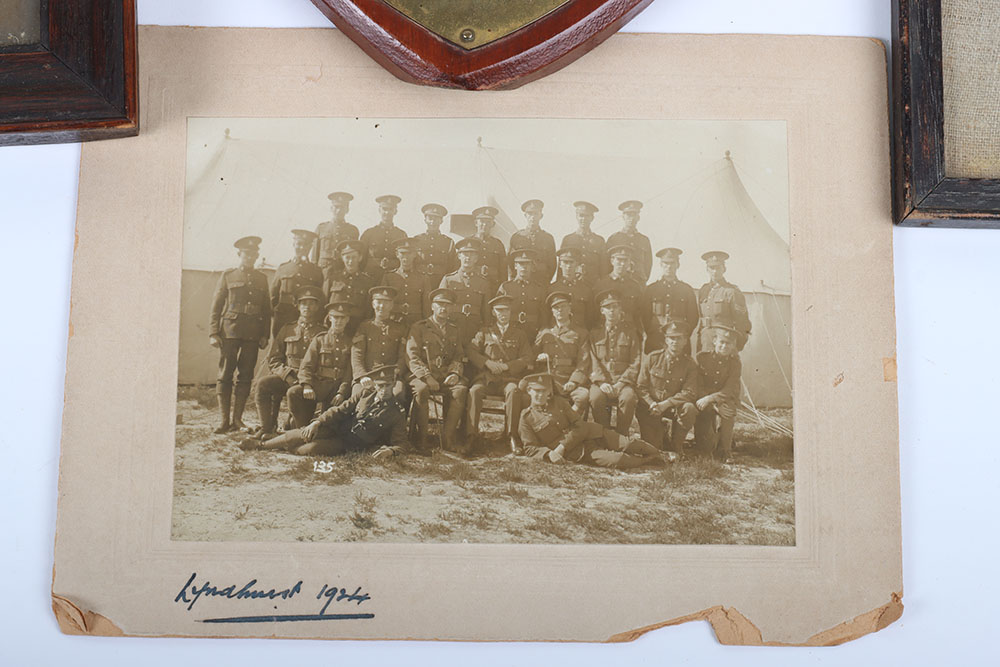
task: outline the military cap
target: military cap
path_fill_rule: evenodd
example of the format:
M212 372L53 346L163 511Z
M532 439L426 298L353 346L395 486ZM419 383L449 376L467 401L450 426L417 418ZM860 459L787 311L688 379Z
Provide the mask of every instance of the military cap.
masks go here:
M572 303L572 298L570 294L562 291L557 291L548 295L546 299L546 304L550 307L563 303Z
M620 291L616 289L607 289L599 293L595 298L596 302L602 307L615 303L621 304L622 299Z
M394 364L386 364L377 366L361 377L370 377L377 382L389 382L393 379L397 366Z
M397 205L401 202L401 197L395 195L389 194L385 194L375 198L376 203L382 204L383 203Z
M476 219L485 218L492 220L499 214L499 210L495 207L491 206L483 206L476 209L472 212L472 216Z
M582 256L582 248L575 245L566 244L562 246L556 253L557 257L562 257L564 255L570 255L579 260Z
M366 246L363 242L356 240L344 240L339 243L336 248L337 255L343 255L349 252L355 251L362 255Z
M434 203L430 203L425 205L421 208L421 212L425 215L433 215L443 217L448 213L447 209L442 205Z
M248 237L243 237L234 242L234 247L235 247L241 250L250 250L259 251L259 246L262 241L261 237L253 236L246 236Z
M638 212L643 206L642 202L635 200L628 200L621 203L618 207L619 210L625 212L627 211Z
M728 253L721 251L711 251L703 254L701 257L709 266L718 265L724 263L729 257Z
M430 297L432 302L437 302L455 304L457 299L454 291L446 288L439 288L431 292Z
M724 324L711 324L707 329L716 331L716 332L724 334L730 341L735 341L739 335L739 333L736 329Z
M687 338L690 334L675 320L670 320L660 328L664 337Z
M481 253L483 250L483 244L479 239L471 237L460 239L455 245L455 249L457 253L468 252L477 252Z
M387 285L379 285L369 289L369 295L373 298L395 299L399 291L395 287Z
M353 315L354 305L348 301L339 300L330 302L326 306L327 315L334 314L349 316Z
M404 251L405 252L416 252L418 248L416 240L408 237L399 240L394 243L393 247L396 252Z
M547 373L537 373L526 376L525 379L528 387L532 387L547 389L551 391L553 386L552 376Z
M328 195L329 200L343 203L347 203L353 200L353 196L349 193L343 192L333 192Z
M593 214L599 211L598 207L591 203L586 201L581 201L573 202L573 206L577 209L584 209Z
M513 251L511 255L515 263L523 262L526 263L530 263L534 261L538 254L531 248L524 248Z
M510 307L513 301L513 297L505 294L501 294L496 296L489 301L489 306L494 307Z
M521 207L522 211L527 212L534 211L539 212L544 208L544 204L541 200L535 199L531 199L524 202Z
M290 231L292 232L293 237L311 242L315 241L318 236L315 232L307 230L299 229L294 229Z
M608 249L608 256L613 257L623 255L627 258L631 258L632 254L632 248L626 244L617 244Z
M322 288L315 285L303 285L296 290L294 294L296 302L306 299L313 299L318 302L323 300L324 296Z
M656 253L656 256L661 259L671 259L675 261L679 261L679 256L684 252L677 248L668 247L660 250Z

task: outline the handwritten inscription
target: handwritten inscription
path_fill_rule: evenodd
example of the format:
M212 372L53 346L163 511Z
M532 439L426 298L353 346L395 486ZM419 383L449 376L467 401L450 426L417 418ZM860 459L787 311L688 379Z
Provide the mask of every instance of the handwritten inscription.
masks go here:
M287 588L271 588L259 585L257 579L252 579L241 586L233 584L223 586L213 585L208 579L198 584L197 573L192 573L175 597L173 602L186 605L186 611L191 611L201 598L223 598L227 600L240 601L266 600L273 601L291 601L297 596L303 594L304 583L301 579ZM200 621L207 623L248 623L335 620L353 620L374 618L374 613L330 613L330 606L335 603L354 604L358 606L372 598L358 586L352 591L344 587L333 586L324 583L314 598L322 604L317 613L301 614L237 616L206 619Z

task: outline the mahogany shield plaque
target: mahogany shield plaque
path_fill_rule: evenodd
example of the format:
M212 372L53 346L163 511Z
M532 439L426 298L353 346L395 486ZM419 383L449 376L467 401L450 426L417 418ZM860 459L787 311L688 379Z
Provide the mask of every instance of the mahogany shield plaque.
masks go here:
M406 81L450 88L483 89L513 88L560 68L593 48L640 12L651 0L313 0L314 4L342 31L378 62L395 75Z

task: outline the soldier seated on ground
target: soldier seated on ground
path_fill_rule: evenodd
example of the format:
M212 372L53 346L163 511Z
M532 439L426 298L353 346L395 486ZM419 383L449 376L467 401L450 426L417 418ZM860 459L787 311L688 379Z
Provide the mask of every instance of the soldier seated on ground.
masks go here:
M714 456L724 462L728 460L731 453L735 419L740 400L741 363L737 351L738 331L725 326L717 325L708 329L715 336L713 349L699 353L697 360L699 372L697 409L698 413L694 426L696 448L699 454L705 456Z
M392 391L395 366L388 365L379 370L385 373L375 378L373 387L337 405L327 409L308 425L256 444L253 440L244 441L244 449L282 449L298 455L335 456L353 452L371 451L376 459L390 458L407 450L406 425L406 407L404 401Z
M656 447L640 439L627 437L593 422L584 422L564 398L554 394L552 376L543 373L526 377L531 405L522 412L519 430L523 444L523 453L533 459L555 463L572 462L588 463L602 467L628 469L651 465L662 466L668 461Z
M694 405L697 379L697 368L690 356L683 352L684 344L688 334L683 326L673 321L663 327L663 347L644 356L639 376L638 387L641 400L636 410L642 437L660 447L669 429L669 442L667 448L676 455L680 455L687 434L693 426L697 411Z

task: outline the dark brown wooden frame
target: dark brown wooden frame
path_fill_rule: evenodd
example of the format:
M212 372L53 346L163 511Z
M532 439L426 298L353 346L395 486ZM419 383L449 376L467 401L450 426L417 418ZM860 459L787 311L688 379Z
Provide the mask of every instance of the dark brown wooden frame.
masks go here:
M896 223L906 226L959 227L972 228L1000 228L1000 179L953 178L945 176L943 112L942 33L941 0L893 0L893 190L893 215Z
M324 15L383 67L405 81L435 86L475 90L514 88L563 67L599 44L644 9L653 0L572 0L525 27L495 41L470 51L446 41L410 19L382 0L312 0Z
M0 145L72 142L132 136L138 133L137 63L135 0L45 0L42 4L41 41L37 44L0 49Z

